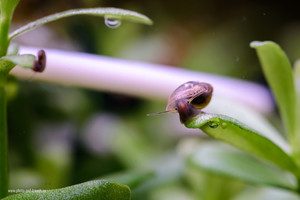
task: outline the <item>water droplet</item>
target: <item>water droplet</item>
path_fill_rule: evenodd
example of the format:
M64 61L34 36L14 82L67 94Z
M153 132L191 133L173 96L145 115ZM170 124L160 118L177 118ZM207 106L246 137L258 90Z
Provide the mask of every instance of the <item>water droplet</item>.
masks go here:
M209 127L213 128L217 128L219 125L219 120L212 120L208 122Z
M104 17L105 19L105 25L110 28L117 28L121 25L121 21L120 18L113 16L106 16Z
M221 125L221 126L224 130L227 126L227 123L223 122Z

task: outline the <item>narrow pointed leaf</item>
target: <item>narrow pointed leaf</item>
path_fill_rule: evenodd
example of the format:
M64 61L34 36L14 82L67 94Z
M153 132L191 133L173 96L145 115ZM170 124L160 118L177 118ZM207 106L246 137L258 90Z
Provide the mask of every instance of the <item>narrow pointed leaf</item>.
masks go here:
M0 59L4 60L9 61L24 68L28 68L31 69L33 67L35 59L35 56L31 54L25 54L21 55L15 55L5 56L1 58Z
M290 140L293 140L293 136L295 135L296 123L296 99L294 83L293 78L292 67L286 55L279 45L273 42L269 41L263 42L259 42L255 41L250 44L251 47L255 49L259 58L263 71L268 83L271 88L274 95L284 124L287 132L291 136Z
M202 170L219 175L223 175L243 180L246 182L262 185L262 184L285 188L290 189L295 189L297 186L297 182L295 177L291 174L285 172L277 168L269 166L254 158L247 154L237 150L231 148L227 148L219 144L209 144L202 146L191 156L189 160L191 165Z
M58 199L73 200L80 200L80 199L84 200L88 199L93 200L113 200L111 199L118 200L130 200L131 196L130 190L128 186L116 183L112 183L104 180L97 180L95 181L91 181L76 185L60 189L51 190L31 191L9 196L3 199L6 200L18 200L24 199L28 200L43 199L54 200Z
M295 164L289 155L283 150L278 146L268 139L240 122L227 116L214 114L202 113L185 123L185 126L189 128L199 128L212 137L230 144L242 150L250 153L273 163L281 168L290 171L299 177L299 172Z
M47 23L50 22L63 18L76 15L87 15L100 16L104 17L107 16L111 18L115 18L122 21L122 20L126 20L147 24L152 24L152 21L146 16L136 12L122 9L114 8L89 8L85 9L77 9L69 10L53 14L42 18L32 22L26 25L21 27L10 34L9 37L11 39L24 32Z

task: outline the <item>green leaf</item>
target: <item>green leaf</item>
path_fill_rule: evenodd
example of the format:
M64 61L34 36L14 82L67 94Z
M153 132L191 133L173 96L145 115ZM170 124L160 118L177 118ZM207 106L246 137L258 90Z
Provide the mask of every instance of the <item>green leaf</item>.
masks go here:
M275 188L250 188L237 195L233 200L300 200L300 196L293 192L286 190Z
M33 67L35 59L35 56L31 54L25 54L21 55L16 55L4 56L0 58L0 60L2 60L9 61L24 68L28 68L31 69Z
M66 187L61 189L49 190L31 191L9 196L3 199L6 200L16 200L20 199L33 200L37 199L54 200L58 199L73 200L77 200L81 199L88 200L128 200L131 198L131 194L130 190L128 186L116 183L109 182L104 180L94 180L96 181L91 181L72 186Z
M0 57L6 55L6 52L9 45L9 38L8 36L10 28L11 20L15 9L19 2L19 0L0 0L0 43Z
M209 143L197 149L195 153L191 156L189 160L192 165L193 166L202 170L219 175L223 175L243 180L247 182L261 185L262 184L274 186L291 189L296 189L297 185L296 178L291 174L285 172L276 168L269 166L256 159L255 159L247 154L232 148L228 148L219 144L213 144Z
M1 16L4 17L8 18L8 20L11 20L11 18L13 14L14 10L18 4L20 0L0 0Z
M201 113L184 124L188 128L199 128L212 137L219 140L224 141L242 150L250 153L260 157L271 162L280 167L293 173L299 177L299 172L295 164L289 155L278 146L268 139L240 122L227 116L214 114Z
M218 97L219 96L215 96L212 100L209 105L209 112L211 113L220 114L228 116L232 118L239 119L240 122L250 127L255 127L256 131L267 138L273 142L285 151L287 152L291 152L291 148L286 140L270 122L260 113L252 108L242 104L240 102Z
M123 20L127 20L150 25L152 24L152 21L147 17L146 16L136 12L122 9L114 8L88 8L86 9L77 9L69 10L53 14L42 18L32 22L26 25L21 27L10 34L9 37L10 40L24 32L25 32L34 28L53 21L63 18L76 15L88 15L99 16L108 17L114 19Z
M296 128L296 99L295 90L292 71L292 67L286 55L280 47L280 46L273 42L269 41L261 42L255 41L250 44L251 47L256 49L263 71L268 83L271 88L274 95L284 124L287 132L291 136L289 141L292 141L295 134Z
M7 56L15 55L18 54L19 50L19 46L14 43L10 43L10 44L7 51Z
M10 70L16 65L10 61L5 60L1 58L0 59L0 87L6 84L6 79L8 75Z

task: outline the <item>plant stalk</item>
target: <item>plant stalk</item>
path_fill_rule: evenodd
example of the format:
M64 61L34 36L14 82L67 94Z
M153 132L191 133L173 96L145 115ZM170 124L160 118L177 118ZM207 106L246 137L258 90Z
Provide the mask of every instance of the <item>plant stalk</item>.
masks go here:
M0 198L7 196L8 192L8 154L7 150L8 148L7 134L6 113L6 98L5 83L3 79L4 77L0 75L0 126Z
M5 56L7 51L9 41L8 40L8 34L10 26L10 21L6 20L5 17L1 16L0 29L0 57Z
M7 136L6 103L6 93L5 88L7 75L9 70L7 63L2 61L0 64L0 199L6 197L8 193L8 186L9 182L8 175L8 143ZM1 16L0 21L0 57L5 56L6 54L9 42L8 39L8 35L10 26L10 22L13 10L7 8L14 8L10 6L12 2L1 0L0 3Z

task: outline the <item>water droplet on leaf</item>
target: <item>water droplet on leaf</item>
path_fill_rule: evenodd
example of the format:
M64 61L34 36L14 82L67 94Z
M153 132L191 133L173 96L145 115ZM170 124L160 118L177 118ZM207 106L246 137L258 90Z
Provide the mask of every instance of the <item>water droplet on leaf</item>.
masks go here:
M227 123L223 122L221 125L221 126L224 130L227 126Z
M112 16L106 16L104 17L105 19L105 25L110 28L117 28L121 25L121 21L120 18Z
M213 121L209 121L208 124L210 128L217 128L219 125L219 120L211 120Z

